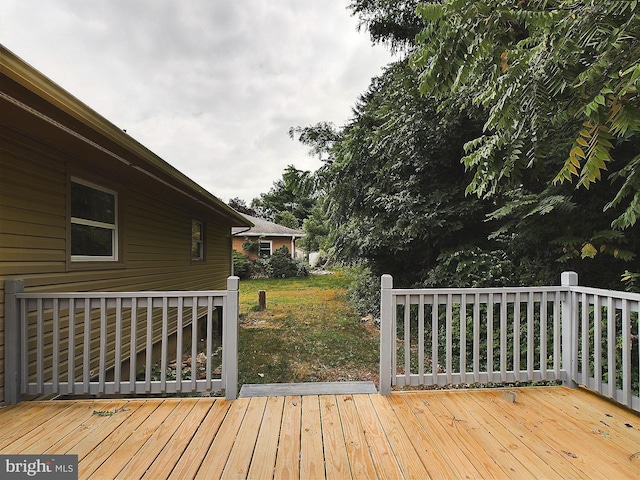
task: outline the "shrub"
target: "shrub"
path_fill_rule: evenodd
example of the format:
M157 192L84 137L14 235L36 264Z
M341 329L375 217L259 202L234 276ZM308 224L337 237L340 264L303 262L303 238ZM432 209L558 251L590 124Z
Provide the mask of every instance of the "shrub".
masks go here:
M364 265L360 265L350 270L351 282L348 292L349 301L354 311L360 316L372 315L374 319L379 321L380 313L380 279L373 274L369 267Z
M308 276L308 268L305 263L292 258L287 247L283 246L272 253L269 257L256 259L252 263L252 278L280 278L303 277Z
M247 255L241 253L233 249L233 267L234 275L244 279L249 278L250 274L250 267L251 263Z

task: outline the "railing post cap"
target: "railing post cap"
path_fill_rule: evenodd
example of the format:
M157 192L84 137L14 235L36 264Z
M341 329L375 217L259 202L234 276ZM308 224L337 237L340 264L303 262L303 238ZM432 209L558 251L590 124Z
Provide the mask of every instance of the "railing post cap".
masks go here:
M576 272L570 271L566 271L561 273L561 285L564 286L577 286L578 284L578 275Z
M389 288L389 289L393 288L393 278L392 276L388 274L384 274L381 278L381 287L384 288Z
M24 292L24 279L6 279L4 283L5 294L11 294L20 293Z
M230 290L239 290L239 277L235 276L229 276L227 280L227 289Z

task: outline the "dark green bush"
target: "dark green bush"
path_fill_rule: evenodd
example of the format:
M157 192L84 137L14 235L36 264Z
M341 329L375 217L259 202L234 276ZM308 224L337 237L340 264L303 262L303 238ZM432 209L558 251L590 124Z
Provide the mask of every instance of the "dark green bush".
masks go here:
M243 279L249 278L250 274L250 267L251 263L247 255L240 253L233 249L233 270L235 275Z
M254 278L280 278L303 277L308 276L308 268L305 263L292 258L287 247L283 246L272 253L270 257L260 258L253 261L251 267L251 276Z

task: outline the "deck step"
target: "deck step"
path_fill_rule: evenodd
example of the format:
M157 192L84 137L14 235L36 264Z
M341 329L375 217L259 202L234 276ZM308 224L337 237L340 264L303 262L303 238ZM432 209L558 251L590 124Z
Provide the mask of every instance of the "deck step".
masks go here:
M373 382L365 381L358 381L356 382L331 382L309 383L284 383L262 384L244 384L241 388L239 398L259 397L321 395L341 395L364 394L376 394L377 390Z

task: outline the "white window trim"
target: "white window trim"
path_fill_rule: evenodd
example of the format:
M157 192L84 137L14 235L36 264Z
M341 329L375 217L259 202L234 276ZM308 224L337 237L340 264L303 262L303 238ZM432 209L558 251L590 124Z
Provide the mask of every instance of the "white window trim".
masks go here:
M205 245L204 238L205 225L204 221L196 219L192 219L192 230L194 222L200 224L200 237L201 237L199 241L195 240L200 244L200 257L191 257L191 261L200 262L204 260L204 249ZM193 243L194 239L192 235L191 240Z
M119 256L118 227L118 193L115 191L75 177L71 177L71 182L79 184L110 194L114 196L114 224L99 222L71 216L70 223L75 224L103 228L111 230L112 238L113 254L109 256L96 256L74 255L70 255L71 262L111 262L118 261Z
M258 255L261 256L261 250L262 252L261 244L264 243L268 243L269 245L269 255L270 257L273 253L273 241L271 240L259 240L258 249Z

